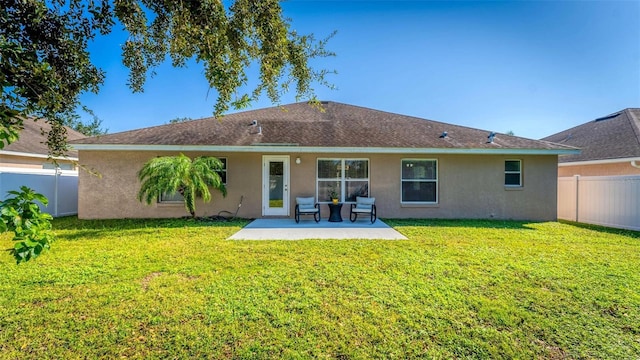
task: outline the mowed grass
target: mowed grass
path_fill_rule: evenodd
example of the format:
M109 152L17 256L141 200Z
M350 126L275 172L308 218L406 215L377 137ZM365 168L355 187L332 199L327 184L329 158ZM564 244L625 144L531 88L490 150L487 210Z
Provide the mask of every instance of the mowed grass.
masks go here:
M72 217L53 221L58 240L51 251L32 262L17 266L7 252L0 257L0 359L142 358L300 359L309 358L443 358L640 359L640 233L583 227L565 223L539 223L484 221L393 220L386 221L410 239L405 241L337 240L279 241L233 241L225 240L247 222L215 223L181 220L80 221ZM10 235L0 237L0 248L11 247Z

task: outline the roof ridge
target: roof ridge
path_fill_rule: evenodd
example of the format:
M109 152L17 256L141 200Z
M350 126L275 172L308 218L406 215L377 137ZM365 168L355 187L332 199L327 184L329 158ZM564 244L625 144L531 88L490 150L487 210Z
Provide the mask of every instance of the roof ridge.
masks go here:
M549 144L555 145L559 145L564 147L568 149L580 149L582 148L578 147L561 143L562 142L556 142L540 139L536 140L542 142ZM526 139L528 138L523 138Z
M555 136L569 132L577 128L579 128L587 124L607 119L616 117L621 114L633 114L628 110L640 110L640 108L624 108L624 109L613 112L607 115L601 116L596 118L579 124L572 127L546 136L540 139L541 140L546 139L550 137ZM640 125L634 124L632 121L632 125L636 125L633 130L637 130L636 133L640 144ZM627 115L628 119L630 117Z
M477 131L494 132L497 134L509 136L516 137L529 140L537 140L513 135L508 135L501 132L497 132L492 130L476 128L470 126L451 123L446 122L429 118L421 117L413 115L394 113L389 111L372 108L367 107L358 105L348 104L332 101L332 103L346 106L360 108L365 110L374 111L395 116L401 116L407 118L412 118L416 120L426 121L434 123L445 126L453 126L466 129Z
M624 110L624 112L629 120L632 128L633 129L636 136L636 141L637 139L639 146L640 144L640 121L631 110L640 110L639 108L628 108Z

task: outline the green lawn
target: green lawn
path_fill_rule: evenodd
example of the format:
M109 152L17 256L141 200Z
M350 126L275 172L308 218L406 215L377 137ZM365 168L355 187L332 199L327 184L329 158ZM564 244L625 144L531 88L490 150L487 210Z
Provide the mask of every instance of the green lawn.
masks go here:
M0 257L0 359L145 358L432 358L595 358L640 359L640 233L553 223L406 220L387 222L408 237L409 241L225 241L246 222L210 223L187 220L87 221L66 218L53 221L59 239L48 253L31 262L17 266L6 251ZM11 247L10 235L0 236L0 249Z

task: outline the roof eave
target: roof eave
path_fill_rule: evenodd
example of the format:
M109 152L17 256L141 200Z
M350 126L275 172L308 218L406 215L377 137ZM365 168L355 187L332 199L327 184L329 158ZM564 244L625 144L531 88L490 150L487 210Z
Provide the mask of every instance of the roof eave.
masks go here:
M0 155L6 155L22 157L40 158L44 159L65 160L74 161L78 161L78 157L62 156L57 156L51 157L48 155L32 153L20 152L13 151L7 150L0 150Z
M397 147L312 147L286 144L282 145L271 144L267 145L233 146L199 145L143 145L121 144L71 144L72 148L77 150L110 151L193 151L226 152L267 153L280 153L284 152L297 153L356 153L361 154L365 153L378 154L441 154L500 155L565 155L580 154L580 149L536 149L514 148L419 148Z
M612 164L621 163L628 163L633 162L640 163L640 157L629 157L627 158L618 158L610 159L590 160L572 161L562 162L557 165L561 167L569 166L573 166L596 165Z

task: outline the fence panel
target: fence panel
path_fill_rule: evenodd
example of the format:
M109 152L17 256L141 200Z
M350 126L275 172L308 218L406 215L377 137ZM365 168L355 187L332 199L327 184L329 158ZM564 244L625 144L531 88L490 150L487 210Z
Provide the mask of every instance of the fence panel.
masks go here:
M640 176L599 176L587 177L576 176L558 178L558 217L561 219L625 229L640 230Z
M558 178L558 218L573 221L577 221L577 183L575 177L568 177L564 178Z
M21 186L26 186L31 188L35 191L44 195L48 198L49 202L47 207L41 206L41 210L55 216L64 216L77 214L78 210L78 175L77 171L58 170L52 169L4 168L0 168L0 199L6 199L7 191L14 190L19 190Z

